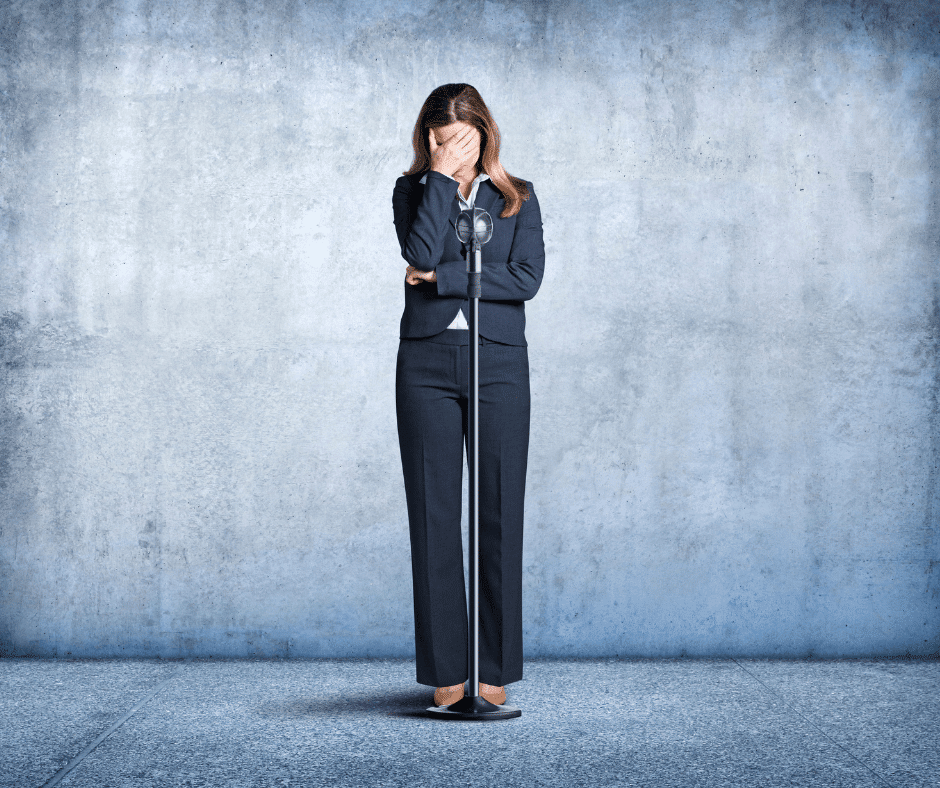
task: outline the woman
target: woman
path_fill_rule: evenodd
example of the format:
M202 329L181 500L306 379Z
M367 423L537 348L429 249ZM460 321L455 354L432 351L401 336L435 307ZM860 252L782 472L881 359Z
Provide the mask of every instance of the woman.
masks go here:
M507 174L499 161L500 131L475 87L461 83L438 86L424 102L413 131L414 164L397 180L393 194L394 223L407 269L396 373L396 409L411 540L415 625L417 682L437 687L433 701L440 707L463 698L469 673L468 616L461 535L463 455L468 449L468 373L469 345L466 249L455 232L458 213L474 206L488 211L493 221L493 236L482 249L481 293L478 305L479 361L479 693L491 703L505 703L505 685L522 679L522 548L524 496L529 434L530 396L524 303L537 294L545 267L540 208L531 183Z

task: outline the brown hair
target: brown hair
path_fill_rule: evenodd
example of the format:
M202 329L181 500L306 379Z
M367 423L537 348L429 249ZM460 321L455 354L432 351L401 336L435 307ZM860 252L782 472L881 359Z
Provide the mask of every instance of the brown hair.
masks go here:
M429 171L431 167L431 159L427 134L428 129L444 126L460 121L476 127L481 133L481 154L476 164L491 180L504 197L505 207L499 218L506 218L518 214L523 201L530 197L525 181L507 173L499 162L500 137L498 128L481 96L473 86L463 83L450 83L441 86L432 91L423 104L413 131L414 160L409 170L402 174L406 176Z

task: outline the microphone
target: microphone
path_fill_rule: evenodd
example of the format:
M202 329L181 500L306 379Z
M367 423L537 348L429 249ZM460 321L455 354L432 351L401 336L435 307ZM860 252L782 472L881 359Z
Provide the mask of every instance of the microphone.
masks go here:
M493 231L493 222L489 213L483 209L474 207L472 211L464 210L459 214L456 224L456 230L459 240L464 244L471 243L467 250L468 298L472 299L481 297L481 247L491 239Z
M474 249L485 244L492 238L493 224L490 214L483 209L475 208L471 211L466 210L461 212L458 217L456 224L456 229L458 237L462 243L467 243L472 237Z

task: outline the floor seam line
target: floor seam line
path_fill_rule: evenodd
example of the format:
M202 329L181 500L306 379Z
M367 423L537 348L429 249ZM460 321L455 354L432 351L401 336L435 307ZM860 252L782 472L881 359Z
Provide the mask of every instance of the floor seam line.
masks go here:
M879 780L892 788L896 788L856 755L830 736L822 727L804 714L797 708L791 704L781 695L775 690L764 683L761 679L738 662L735 658L731 657L731 660L741 669L753 678L766 689L778 698L798 715L815 728L831 742L859 763Z
M103 741L116 730L141 707L145 704L165 686L181 674L182 668L177 670L153 688L121 717L83 749L78 755L73 758L64 766L49 780L40 787L42 788L53 788L89 754Z

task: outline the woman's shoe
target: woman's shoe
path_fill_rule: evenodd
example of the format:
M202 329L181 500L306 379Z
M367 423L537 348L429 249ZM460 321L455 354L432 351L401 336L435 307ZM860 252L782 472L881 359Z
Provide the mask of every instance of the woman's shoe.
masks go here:
M436 706L448 706L462 699L465 695L464 684L445 687L438 687L434 694L434 702Z
M496 705L501 705L505 703L506 699L506 694L503 686L495 686L479 682L479 693L489 702Z

